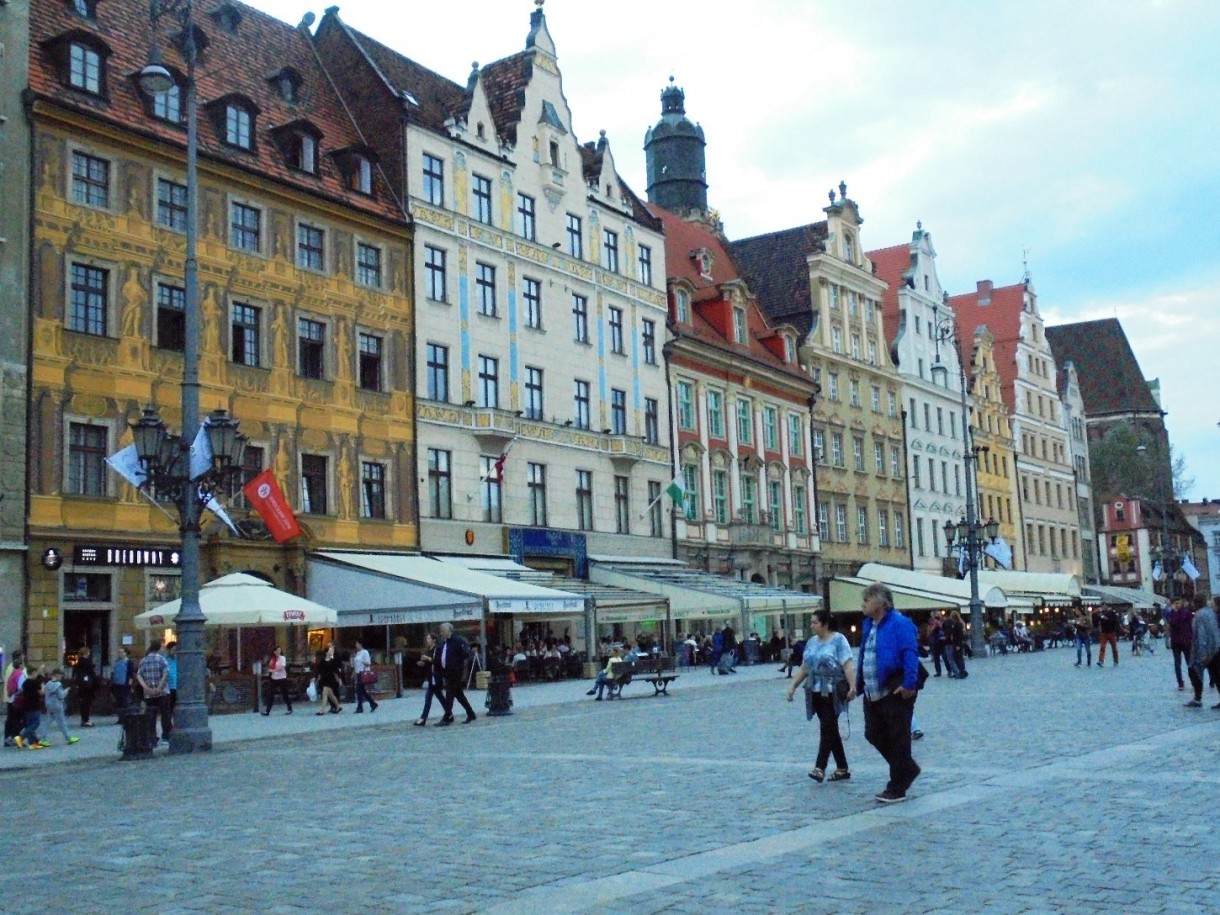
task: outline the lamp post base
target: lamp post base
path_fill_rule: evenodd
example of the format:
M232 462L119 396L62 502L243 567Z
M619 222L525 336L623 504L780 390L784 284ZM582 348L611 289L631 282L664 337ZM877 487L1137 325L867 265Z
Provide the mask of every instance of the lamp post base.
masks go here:
M211 728L205 726L200 728L176 728L171 733L169 740L169 753L174 754L186 754L196 752L206 752L212 749L213 740Z

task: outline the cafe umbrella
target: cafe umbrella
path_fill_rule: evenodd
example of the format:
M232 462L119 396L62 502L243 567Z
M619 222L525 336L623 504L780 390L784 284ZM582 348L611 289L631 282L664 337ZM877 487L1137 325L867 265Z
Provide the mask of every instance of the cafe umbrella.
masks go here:
M233 573L207 583L200 588L199 601L208 627L236 627L239 631L242 626L304 625L315 627L334 627L338 622L337 610L276 588L267 581L246 573ZM180 608L181 600L175 600L150 609L136 616L134 622L138 628L155 629L171 625Z

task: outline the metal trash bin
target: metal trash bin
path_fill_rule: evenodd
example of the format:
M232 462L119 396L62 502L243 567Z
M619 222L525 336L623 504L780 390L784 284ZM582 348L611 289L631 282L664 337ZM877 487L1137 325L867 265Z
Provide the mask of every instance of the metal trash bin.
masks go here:
M123 731L121 744L122 760L149 759L153 757L153 752L157 742L156 733L156 709L143 710L137 705L133 705L123 710L120 716L120 722Z
M489 676L485 705L489 716L512 715L511 707L512 705L510 681L508 675L503 673L496 673Z

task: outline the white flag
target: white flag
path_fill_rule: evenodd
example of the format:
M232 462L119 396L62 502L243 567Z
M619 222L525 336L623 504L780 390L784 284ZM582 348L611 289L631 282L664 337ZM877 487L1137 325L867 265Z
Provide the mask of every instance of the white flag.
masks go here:
M205 507L210 511L221 521L225 524L232 530L234 534L240 538L240 533L224 509L214 496L208 500Z
M211 470L213 461L213 453L209 438L206 433L206 423L201 423L190 449L189 468L189 474L192 481L197 480Z
M134 487L140 489L145 483L147 479L147 473L138 456L136 446L132 444L105 458L106 463L117 473Z
M965 577L967 566L967 550L965 546L957 546L958 556L958 571L959 577Z
M1001 536L993 543L988 543L984 548L984 553L992 557L999 565L1005 569L1011 569L1013 554L1011 548Z
M1188 554L1183 557L1181 568L1193 581L1197 581L1201 574Z
M1161 581L1164 577L1163 569L1161 564L1159 561L1154 564L1152 570L1152 579L1157 582Z

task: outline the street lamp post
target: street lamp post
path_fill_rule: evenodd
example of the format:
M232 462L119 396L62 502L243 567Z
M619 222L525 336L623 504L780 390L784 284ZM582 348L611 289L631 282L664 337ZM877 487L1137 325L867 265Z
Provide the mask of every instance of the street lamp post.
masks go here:
M978 570L985 544L981 534L985 534L989 541L994 542L998 533L998 524L993 518L984 525L977 516L974 489L975 469L980 454L990 451L987 446L976 447L971 444L969 409L966 394L966 378L963 364L959 356L960 403L962 415L962 435L965 478L965 516L956 523L948 520L943 528L950 551L955 547L963 551L970 582L971 651L974 659L987 657L984 609L979 595ZM940 360L939 347L943 341L959 351L956 325L952 316L941 318L939 307L933 307L934 338L937 347L936 358L931 368L933 378L941 372L947 387L948 367Z
M1153 560L1160 559L1166 599L1169 603L1176 598L1175 585L1176 576L1170 573L1170 566L1175 563L1177 556L1169 537L1168 501L1164 486L1158 476L1157 488L1162 518L1161 544L1158 550L1153 550ZM1147 458L1148 448L1146 444L1141 443L1136 448L1136 452L1143 458Z
M243 438L236 433L236 422L218 410L204 427L213 445L213 461L204 476L193 479L190 437L199 425L199 322L197 246L197 97L195 76L198 52L193 25L191 0L151 0L152 45L149 64L139 73L140 88L152 97L167 93L178 84L168 69L161 64L158 31L163 17L171 17L180 27L180 48L187 66L185 90L187 143L186 164L187 201L184 276L184 318L185 328L181 393L182 437L169 436L156 411L150 408L133 428L139 455L148 472L148 481L156 491L172 498L178 505L182 543L181 564L181 608L175 620L178 638L178 703L175 714L176 726L169 737L171 754L210 750L213 742L206 707L206 665L203 634L205 619L199 603L200 569L200 509L229 474L239 467Z

